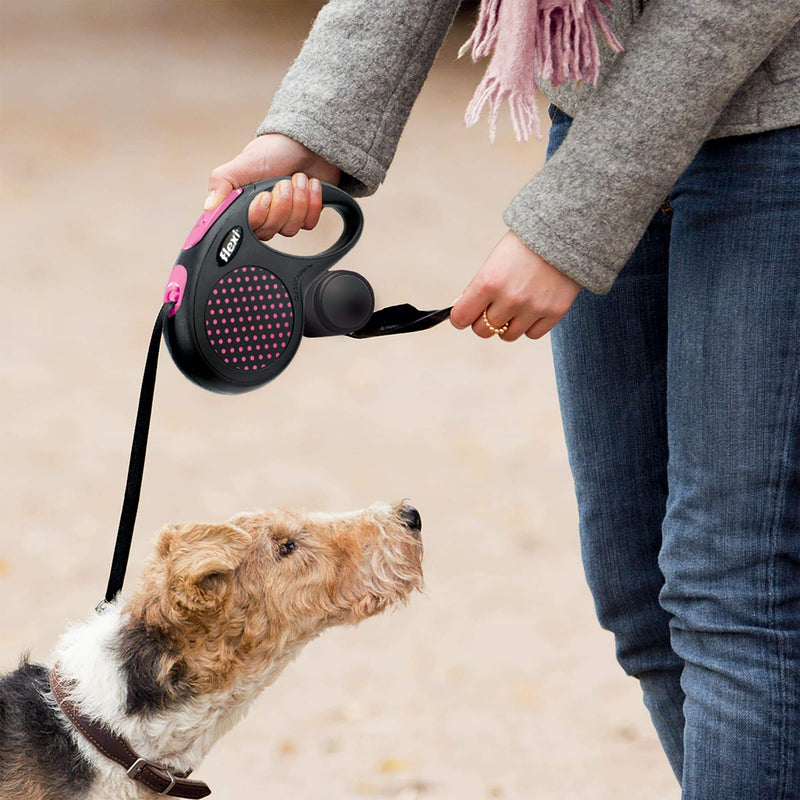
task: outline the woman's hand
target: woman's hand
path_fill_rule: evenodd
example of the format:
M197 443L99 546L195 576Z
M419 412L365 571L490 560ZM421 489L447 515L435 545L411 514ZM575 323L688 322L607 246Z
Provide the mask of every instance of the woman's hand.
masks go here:
M254 233L262 240L268 240L278 233L287 236L294 236L302 229L310 230L317 225L322 209L321 180L336 185L340 177L340 170L298 142L281 134L267 134L250 141L238 156L213 170L209 182L209 193L203 208L208 211L216 207L235 189L263 179L291 174L293 178L278 183L271 192L264 192L256 196L251 203L248 218Z
M484 310L490 325L497 329L509 325L501 337L505 341L514 341L524 334L536 340L551 330L566 313L581 290L581 285L552 266L522 242L513 231L508 231L492 251L451 311L450 320L457 329L464 329L470 326L479 337L488 338L496 334L484 320Z

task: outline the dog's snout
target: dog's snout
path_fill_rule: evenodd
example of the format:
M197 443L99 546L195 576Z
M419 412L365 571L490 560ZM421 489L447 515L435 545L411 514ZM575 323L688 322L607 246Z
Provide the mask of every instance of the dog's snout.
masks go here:
M410 505L406 504L401 507L398 513L399 517L407 527L414 531L421 532L422 524L421 517L417 509Z

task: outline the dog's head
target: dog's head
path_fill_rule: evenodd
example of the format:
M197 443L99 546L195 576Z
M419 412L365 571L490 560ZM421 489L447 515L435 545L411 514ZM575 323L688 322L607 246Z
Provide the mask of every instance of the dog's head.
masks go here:
M190 689L193 694L244 685L268 683L305 643L329 626L358 622L404 600L422 583L420 517L414 508L403 503L392 506L377 506L347 514L308 514L285 509L238 515L222 525L191 524L167 526L160 532L153 556L143 574L137 591L126 608L127 622L122 640L123 656L129 668L140 673L141 698L129 697L129 708L152 702L156 684L162 705L172 692L176 698Z

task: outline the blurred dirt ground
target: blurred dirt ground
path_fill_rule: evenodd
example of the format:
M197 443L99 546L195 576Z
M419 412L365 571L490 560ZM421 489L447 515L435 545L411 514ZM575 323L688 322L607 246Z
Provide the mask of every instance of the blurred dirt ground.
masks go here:
M168 521L224 519L239 510L280 504L335 511L408 496L420 508L425 524L427 590L406 608L353 629L332 631L310 646L198 771L219 798L453 800L511 799L668 800L679 795L633 682L615 666L611 636L598 629L579 561L575 512L547 343L483 341L445 325L430 332L382 341L306 340L290 368L270 386L241 397L217 397L188 384L162 352L148 462L128 587L141 567L153 532ZM2 8L2 356L0 588L0 668L12 668L23 649L44 660L67 620L89 615L105 586L121 499L146 341L175 255L200 212L210 168L235 155L251 136L319 5L311 2L251 2L4 0ZM467 18L451 34L415 109L389 178L377 196L362 202L367 224L362 241L343 264L370 277L380 305L407 301L438 308L456 298L501 233L504 205L543 162L543 145L516 145L506 124L492 147L484 125L465 131L460 118L482 69L454 59L457 47L469 34Z

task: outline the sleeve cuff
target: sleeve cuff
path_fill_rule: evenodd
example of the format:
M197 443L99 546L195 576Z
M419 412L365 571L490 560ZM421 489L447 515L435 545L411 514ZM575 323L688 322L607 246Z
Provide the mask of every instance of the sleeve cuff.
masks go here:
M342 174L339 186L353 196L360 197L374 194L385 178L388 166L382 164L372 155L359 146L342 137L321 122L301 113L283 111L269 114L257 129L256 134L280 133L299 142L341 170Z
M611 288L618 274L617 270L601 262L593 255L585 252L574 242L551 228L542 217L529 207L521 198L517 197L509 206L504 215L504 222L524 243L551 265L595 294L606 294Z

